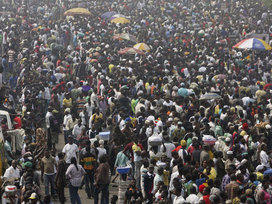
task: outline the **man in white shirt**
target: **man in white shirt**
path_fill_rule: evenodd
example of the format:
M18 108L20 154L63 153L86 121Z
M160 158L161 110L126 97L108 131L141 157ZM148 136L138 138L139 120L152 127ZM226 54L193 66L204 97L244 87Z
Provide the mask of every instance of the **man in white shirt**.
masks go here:
M71 158L73 157L77 158L77 153L78 155L79 150L78 146L73 142L73 139L70 135L68 138L69 143L66 144L63 149L62 152L65 153L65 159L67 164L70 164L71 162Z
M267 145L266 144L262 144L261 146L260 159L262 165L268 168L270 168L270 160L268 154L266 153L267 147Z
M79 117L78 124L75 125L72 132L73 136L77 139L79 139L81 136L85 127L82 123L82 119L80 118Z
M16 180L20 178L20 171L17 167L17 162L14 160L13 159L11 166L7 169L6 170L3 177L5 178L3 179L10 180Z
M155 175L153 183L154 188L153 186L153 194L157 194L156 193L159 189L159 185L158 185L161 180L163 183L163 171L164 171L162 167L159 167L156 174Z
M72 118L71 114L70 113L70 108L66 108L64 113L65 115L63 121L63 128L65 143L66 145L68 141L67 142L69 134L69 130L67 125L69 120L73 119Z
M190 195L186 198L186 202L192 204L198 204L199 203L199 199L197 195L196 194L196 188L193 186L191 186L190 191Z
M175 197L174 196L173 204L180 204L185 203L185 199L183 197L181 193L182 191L182 187L180 184L178 187L177 185L174 189L174 193Z
M171 152L175 149L175 145L174 144L170 142L170 138L167 136L167 132L166 135L162 136L164 137L164 141L162 145L160 147L160 151L165 153L168 158L171 159L172 159L172 157Z

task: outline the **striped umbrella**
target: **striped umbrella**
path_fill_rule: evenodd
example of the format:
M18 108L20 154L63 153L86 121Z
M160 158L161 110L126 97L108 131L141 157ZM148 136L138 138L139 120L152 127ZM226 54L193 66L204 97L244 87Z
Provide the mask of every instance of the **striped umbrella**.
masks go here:
M250 39L245 39L233 46L233 48L244 49L263 50L270 50L272 49L270 45L269 45L264 41L258 38L248 38Z

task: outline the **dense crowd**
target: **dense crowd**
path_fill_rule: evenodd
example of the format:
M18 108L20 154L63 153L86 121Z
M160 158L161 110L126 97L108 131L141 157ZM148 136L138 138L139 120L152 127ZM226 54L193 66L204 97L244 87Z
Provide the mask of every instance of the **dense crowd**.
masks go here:
M235 44L253 34L268 34L267 43L272 45L272 11L259 0L201 0L168 0L106 1L30 0L0 1L1 56L0 85L0 109L9 112L14 130L24 131L21 148L14 148L14 135L9 134L10 130L8 118L1 117L1 127L4 139L5 158L2 162L3 180L16 186L15 203L64 203L70 199L71 204L88 203L93 199L95 204L120 203L199 203L212 204L225 203L270 204L272 200L271 139L272 108L271 89L272 56L270 49L233 49ZM80 6L89 10L90 14L65 15L66 10ZM116 13L128 22L115 23L111 21ZM2 203L8 203L8 192L3 192ZM82 188L86 191L86 197L80 197L78 191ZM137 43L146 43L142 48L131 49ZM120 189L119 193L108 191L116 185ZM121 52L131 47L130 52ZM69 194L64 189L69 188Z

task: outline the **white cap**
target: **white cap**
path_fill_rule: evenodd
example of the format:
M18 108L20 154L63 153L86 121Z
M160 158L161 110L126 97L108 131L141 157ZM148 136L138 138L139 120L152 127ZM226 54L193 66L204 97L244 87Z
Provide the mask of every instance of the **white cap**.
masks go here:
M227 155L233 155L233 151L227 151Z

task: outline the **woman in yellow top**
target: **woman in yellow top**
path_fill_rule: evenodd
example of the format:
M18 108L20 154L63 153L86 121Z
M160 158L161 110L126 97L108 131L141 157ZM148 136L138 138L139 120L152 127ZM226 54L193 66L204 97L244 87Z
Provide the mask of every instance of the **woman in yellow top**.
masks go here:
M68 96L70 95L68 94L66 94L64 99L63 100L63 107L66 108L71 108L73 104L72 103L72 98Z

